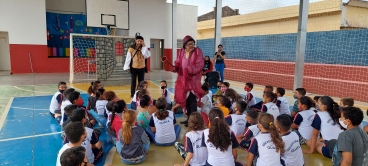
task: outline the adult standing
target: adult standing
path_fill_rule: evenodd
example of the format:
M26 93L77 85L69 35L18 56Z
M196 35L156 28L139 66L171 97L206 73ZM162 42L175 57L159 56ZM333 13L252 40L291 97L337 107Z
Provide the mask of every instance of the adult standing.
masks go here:
M149 58L151 55L150 51L148 49L145 44L144 39L139 33L137 33L135 39L135 43L129 47L126 58L124 66L124 70L127 70L131 75L131 98L134 96L136 88L136 83L138 77L138 83L144 80L145 71L146 67L145 59Z
M190 36L185 36L183 40L183 48L179 50L175 63L174 72L177 72L178 75L175 86L175 96L174 96L176 103L181 105L186 111L187 115L187 120L182 122L187 127L188 123L188 119L191 113L197 111L197 106L204 94L203 90L201 88L201 83L202 71L204 67L204 61L203 54L200 48L195 48L195 40Z
M221 80L223 83L224 79L224 74L225 62L224 64L225 55L226 55L224 51L223 50L223 45L219 44L218 46L218 50L215 54L214 56L215 66L216 71L220 73Z

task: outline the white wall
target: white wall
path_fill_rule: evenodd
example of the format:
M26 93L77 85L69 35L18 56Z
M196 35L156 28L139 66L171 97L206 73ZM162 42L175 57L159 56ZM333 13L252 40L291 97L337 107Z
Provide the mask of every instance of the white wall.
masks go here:
M0 0L0 31L7 31L9 34L9 44L32 44L45 45L47 44L46 35L46 29L45 0Z

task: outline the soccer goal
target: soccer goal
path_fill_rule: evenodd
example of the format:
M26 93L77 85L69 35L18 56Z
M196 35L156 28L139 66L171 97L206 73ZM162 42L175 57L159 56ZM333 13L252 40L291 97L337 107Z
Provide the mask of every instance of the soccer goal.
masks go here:
M85 82L89 82L97 80L106 81L117 81L129 78L128 72L124 71L123 68L127 51L130 45L134 43L134 37L118 36L99 35L81 34L70 34L70 83Z

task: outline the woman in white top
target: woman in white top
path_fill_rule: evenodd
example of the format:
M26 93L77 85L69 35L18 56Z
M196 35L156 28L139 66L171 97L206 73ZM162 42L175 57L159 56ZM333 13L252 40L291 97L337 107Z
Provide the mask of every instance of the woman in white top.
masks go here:
M310 150L303 150L304 153L313 153L315 150L321 154L328 158L332 157L327 146L324 146L329 140L334 139L338 139L339 134L343 131L339 123L339 119L341 116L341 112L339 106L331 97L327 96L322 96L317 103L319 110L315 116L312 124L313 130L311 139L306 142ZM323 140L318 141L318 137L321 132Z
M315 116L315 113L311 108L313 104L313 102L311 98L307 96L304 96L298 99L298 108L299 112L295 115L291 128L298 131L295 132L298 134L300 141L300 143L301 145L306 144L306 141L311 139L312 131L313 131L313 127L311 126Z
M157 112L153 113L150 119L149 126L151 126L145 129L148 135L155 144L159 146L169 146L174 145L180 133L181 129L179 125L175 125L176 121L175 117L173 112L166 109L167 104L166 99L161 97L156 102L156 106L158 110Z
M285 152L284 146L285 145L280 135L276 129L274 121L275 120L272 114L261 114L258 122L258 126L261 132L261 133L252 139L251 144L249 150L247 161L247 166L255 165L260 166L280 166L281 164L280 158Z
M239 145L234 134L224 120L224 114L220 108L215 107L211 109L209 114L210 128L204 130L202 140L202 146L207 147L208 153L208 158L206 162L206 166L232 166L241 165L240 163L236 162L237 158L237 148Z
M188 123L189 132L186 133L185 140L185 145L179 142L175 142L175 147L176 149L183 158L185 161L183 165L184 166L189 166L187 165L196 166L201 166L205 165L208 155L207 149L203 146L201 146L201 141L203 136L203 132L205 128L204 122L202 117L201 114L197 113L198 112L193 112L190 116ZM181 165L176 164L179 166Z

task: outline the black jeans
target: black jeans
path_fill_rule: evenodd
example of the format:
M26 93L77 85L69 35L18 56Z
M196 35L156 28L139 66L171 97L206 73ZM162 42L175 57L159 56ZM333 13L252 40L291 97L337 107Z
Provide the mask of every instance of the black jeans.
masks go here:
M196 97L191 91L187 99L186 100L187 117L188 120L189 118L189 117L191 114L192 113L197 111L197 102Z
M142 81L144 80L145 68L139 69L132 68L130 69L131 75L131 97L133 97L137 88L137 84L136 82L138 76L138 84Z

